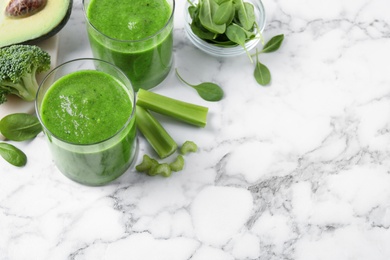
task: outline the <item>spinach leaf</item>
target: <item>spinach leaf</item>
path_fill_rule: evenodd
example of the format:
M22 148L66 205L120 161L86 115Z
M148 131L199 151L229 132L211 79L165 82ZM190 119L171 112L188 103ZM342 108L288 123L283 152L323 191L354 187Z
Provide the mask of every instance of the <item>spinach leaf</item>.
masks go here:
M260 85L265 86L269 84L271 80L271 75L269 69L263 64L257 61L254 73L254 76L256 80Z
M213 40L216 36L216 34L207 30L207 29L202 26L198 18L195 18L192 22L190 26L193 33L200 38L204 40Z
M246 42L257 37L257 25L255 21L255 9L252 4L243 0L198 0L198 4L193 4L191 0L187 0L190 4L188 11L192 21L190 25L192 31L196 36L205 41L216 46L227 47L240 45L244 47ZM239 28L227 29L228 27L233 25L239 27L245 34L243 35ZM238 33L238 37L232 35ZM251 63L253 58L249 57L251 61ZM230 38L226 35L229 34ZM231 40L232 37L235 40Z
M226 31L226 36L227 36L229 40L238 44L242 47L243 47L247 54L251 62L253 62L250 54L247 50L245 44L247 37L245 30L241 27L236 24L232 23L234 24L229 25Z
M199 19L202 25L210 31L214 33L216 33L220 34L224 33L226 29L226 25L222 24L218 25L219 24L214 23L213 18L217 7L217 3L212 0L203 0L201 4L200 5L199 15Z
M4 117L0 122L0 131L3 135L5 137L10 140L17 141L23 141L32 139L38 135L42 131L42 127L37 117L26 113L14 113L16 114L11 114Z
M242 1L244 0L237 0L236 4L238 20L244 29L249 30L251 30L252 29L256 19L255 18L254 6L252 4L245 2Z
M214 83L209 82L205 82L197 85L193 85L185 81L179 74L177 68L176 70L176 74L179 79L184 83L189 86L193 87L198 93L200 97L207 101L220 101L223 97L224 93L221 87Z
M272 37L266 44L265 44L261 52L262 53L268 53L273 52L279 49L284 39L284 35L283 34Z
M230 1L223 2L222 4L218 5L213 18L213 22L218 25L226 24L230 24L231 23L233 19L235 14L235 9L232 0L228 0Z
M271 75L269 69L263 64L259 62L258 55L258 50L256 50L256 64L254 72L254 76L256 81L261 85L264 86L270 83L271 79Z
M246 33L245 32L241 27L236 24L232 24L227 27L226 34L229 40L238 44L244 48L245 48Z
M27 158L26 156L21 150L10 144L1 142L3 143L0 143L0 154L6 161L15 166L20 167L24 166L27 162Z
M195 6L189 6L188 9L189 14L191 18L191 19L195 19L196 15L197 17L197 12L198 8Z

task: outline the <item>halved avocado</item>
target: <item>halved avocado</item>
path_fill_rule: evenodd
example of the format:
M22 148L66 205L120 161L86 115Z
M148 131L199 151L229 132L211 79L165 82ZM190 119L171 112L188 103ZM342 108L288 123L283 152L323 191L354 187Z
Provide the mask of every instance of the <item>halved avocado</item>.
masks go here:
M59 32L65 25L69 19L72 8L73 0L48 0L44 8L38 12L30 16L21 18L8 17L5 10L10 0L2 0L0 3L0 48L6 46L16 44L33 44L53 36Z

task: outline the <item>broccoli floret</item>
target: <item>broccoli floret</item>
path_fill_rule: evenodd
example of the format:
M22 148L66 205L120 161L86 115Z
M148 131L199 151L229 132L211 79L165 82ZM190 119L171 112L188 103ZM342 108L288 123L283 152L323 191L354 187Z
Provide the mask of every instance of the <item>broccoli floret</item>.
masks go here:
M11 46L0 48L0 104L5 102L8 94L15 94L27 101L32 101L35 99L38 88L38 83L36 77L38 73L50 70L51 60L50 55L39 47L34 45L11 45Z
M7 95L10 94L10 91L6 89L1 89L0 87L0 104L1 104L7 101Z

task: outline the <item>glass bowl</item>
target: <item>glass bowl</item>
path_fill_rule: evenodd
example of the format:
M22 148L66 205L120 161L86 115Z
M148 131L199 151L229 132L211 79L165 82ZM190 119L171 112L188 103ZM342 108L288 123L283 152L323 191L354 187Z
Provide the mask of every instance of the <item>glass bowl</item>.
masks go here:
M184 14L185 20L185 30L190 41L199 49L211 55L219 57L232 57L244 54L246 53L245 49L241 46L225 46L223 47L214 45L203 40L193 33L190 25L192 20L188 11L188 7L191 5L187 0L185 6ZM249 51L256 47L261 39L261 34L265 28L266 16L264 7L261 0L244 0L244 2L248 2L253 4L255 11L256 21L258 25L255 38L251 40L246 42L245 46L247 51ZM199 0L192 0L192 3L196 4Z

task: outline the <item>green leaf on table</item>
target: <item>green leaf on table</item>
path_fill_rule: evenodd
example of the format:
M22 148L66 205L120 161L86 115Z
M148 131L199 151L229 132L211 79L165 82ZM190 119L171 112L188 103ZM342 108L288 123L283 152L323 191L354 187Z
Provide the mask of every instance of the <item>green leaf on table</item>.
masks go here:
M42 131L42 127L37 117L33 115L25 113L16 113L5 116L0 122L0 131L4 137L10 140L15 141L22 141L29 140L34 138Z
M218 101L222 99L223 97L223 92L221 88L216 84L209 82L205 82L197 85L192 85L192 86L198 93L200 97L207 101Z
M258 61L257 60L256 65L254 72L254 76L256 80L260 85L265 86L269 84L271 80L271 75L269 69L263 64Z
M185 81L179 74L177 68L176 70L176 74L179 79L184 83L189 86L190 86L195 89L201 98L207 101L212 101L212 102L216 101L220 101L223 97L224 93L221 87L214 83L208 82L206 82L196 85L191 84Z
M1 144L0 142L0 154L6 161L15 166L20 167L24 166L27 162L27 158L26 156L21 150L10 144L2 142Z
M261 52L262 53L268 53L273 52L279 49L284 39L284 35L282 34L272 37L266 44L265 44Z

